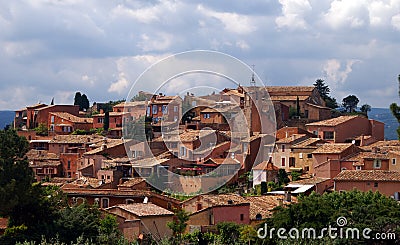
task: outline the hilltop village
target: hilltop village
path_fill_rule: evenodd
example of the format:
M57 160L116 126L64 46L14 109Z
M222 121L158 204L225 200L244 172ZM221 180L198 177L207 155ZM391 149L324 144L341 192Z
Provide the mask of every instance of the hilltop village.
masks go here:
M296 201L298 195L308 195L313 192L343 192L355 189L362 191L376 191L400 201L400 141L384 141L384 124L361 113L345 114L333 113L315 86L284 86L252 87L238 86L207 95L196 95L188 93L183 96L174 96L141 92L130 101L111 104L95 103L85 111L79 105L35 104L15 112L14 127L20 136L26 137L30 147L27 157L36 180L50 186L59 186L67 196L70 205L85 202L98 205L104 212L115 215L122 233L129 241L147 235L157 239L173 234L166 224L174 219L174 210L183 209L189 213L187 231L208 230L220 222L230 222L255 226L271 215L272 209Z

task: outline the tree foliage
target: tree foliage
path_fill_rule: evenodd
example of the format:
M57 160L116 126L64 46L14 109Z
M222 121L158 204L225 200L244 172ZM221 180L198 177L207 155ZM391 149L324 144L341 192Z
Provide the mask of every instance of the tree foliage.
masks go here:
M347 97L343 98L342 102L342 106L346 109L347 112L354 112L357 107L358 103L359 103L359 99L354 95L348 95Z
M313 85L316 87L321 97L325 102L327 107L334 109L338 107L338 105L335 98L329 96L330 90L329 86L324 83L326 82L322 79L317 79Z
M390 105L390 109L392 113L395 117L399 123L400 125L400 105L396 104L398 103L393 103ZM400 98L400 73L398 76L399 92L398 90L399 96ZM397 131L399 141L400 139L400 126L398 126Z
M47 126L43 123L41 123L33 130L35 131L37 135L43 136L47 136L48 134L48 130Z
M280 206L275 209L272 217L267 220L267 225L269 229L274 228L284 228L288 230L292 228L302 229L303 228L313 228L318 231L329 226L338 227L336 222L339 217L345 217L349 228L358 228L361 232L365 228L370 228L372 231L370 235L373 236L377 233L395 232L398 238L400 234L400 207L396 201L377 192L363 192L354 190L342 193L334 192L321 195L313 193L309 196L299 198L299 202L291 204L287 207ZM308 240L296 240L303 243ZM350 240L346 242L353 243ZM364 243L361 239L359 242Z
M110 123L109 111L106 111L104 115L104 119L103 126L104 131L108 131Z
M185 230L187 226L187 222L189 219L189 213L182 209L178 210L175 210L175 216L173 221L167 223L167 225L172 231L174 235L178 235L182 234Z
M81 92L76 92L75 94L74 101L74 105L78 105L80 111L87 110L89 108L90 104L88 99L86 95L87 94L81 94Z
M368 112L372 111L371 110L371 106L367 104L363 104L360 109L360 111L366 115L368 118Z

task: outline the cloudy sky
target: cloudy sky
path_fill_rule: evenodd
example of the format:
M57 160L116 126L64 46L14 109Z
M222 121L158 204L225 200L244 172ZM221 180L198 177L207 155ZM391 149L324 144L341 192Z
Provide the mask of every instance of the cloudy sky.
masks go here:
M56 104L72 103L75 91L86 93L91 103L125 98L134 81L148 66L161 59L175 53L191 50L215 50L234 56L249 65L255 65L255 70L266 85L311 85L318 78L324 79L338 101L351 93L360 97L360 104L368 103L374 107L388 107L390 103L399 101L397 77L400 72L400 0L270 0L184 1L114 0L106 1L84 0L27 0L0 1L0 110L15 110L40 101L48 104L54 96Z

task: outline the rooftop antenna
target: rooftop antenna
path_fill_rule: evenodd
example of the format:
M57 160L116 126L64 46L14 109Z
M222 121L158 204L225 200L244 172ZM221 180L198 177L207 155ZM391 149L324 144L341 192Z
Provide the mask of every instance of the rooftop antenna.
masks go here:
M255 69L255 65L252 65L252 74L250 84L252 87L255 87L256 83L255 79L255 75L254 71Z

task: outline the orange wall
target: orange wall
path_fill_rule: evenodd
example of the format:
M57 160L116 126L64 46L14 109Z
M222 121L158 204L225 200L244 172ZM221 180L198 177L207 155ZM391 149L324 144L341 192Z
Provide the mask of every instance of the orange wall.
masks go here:
M368 191L370 190L374 192L377 191L387 196L393 196L395 192L399 192L400 190L400 182L392 182L388 181L384 182L380 181L348 181L335 181L335 190L338 191L342 190L349 191L355 189L357 189L363 191ZM374 187L374 182L378 182L378 187Z

